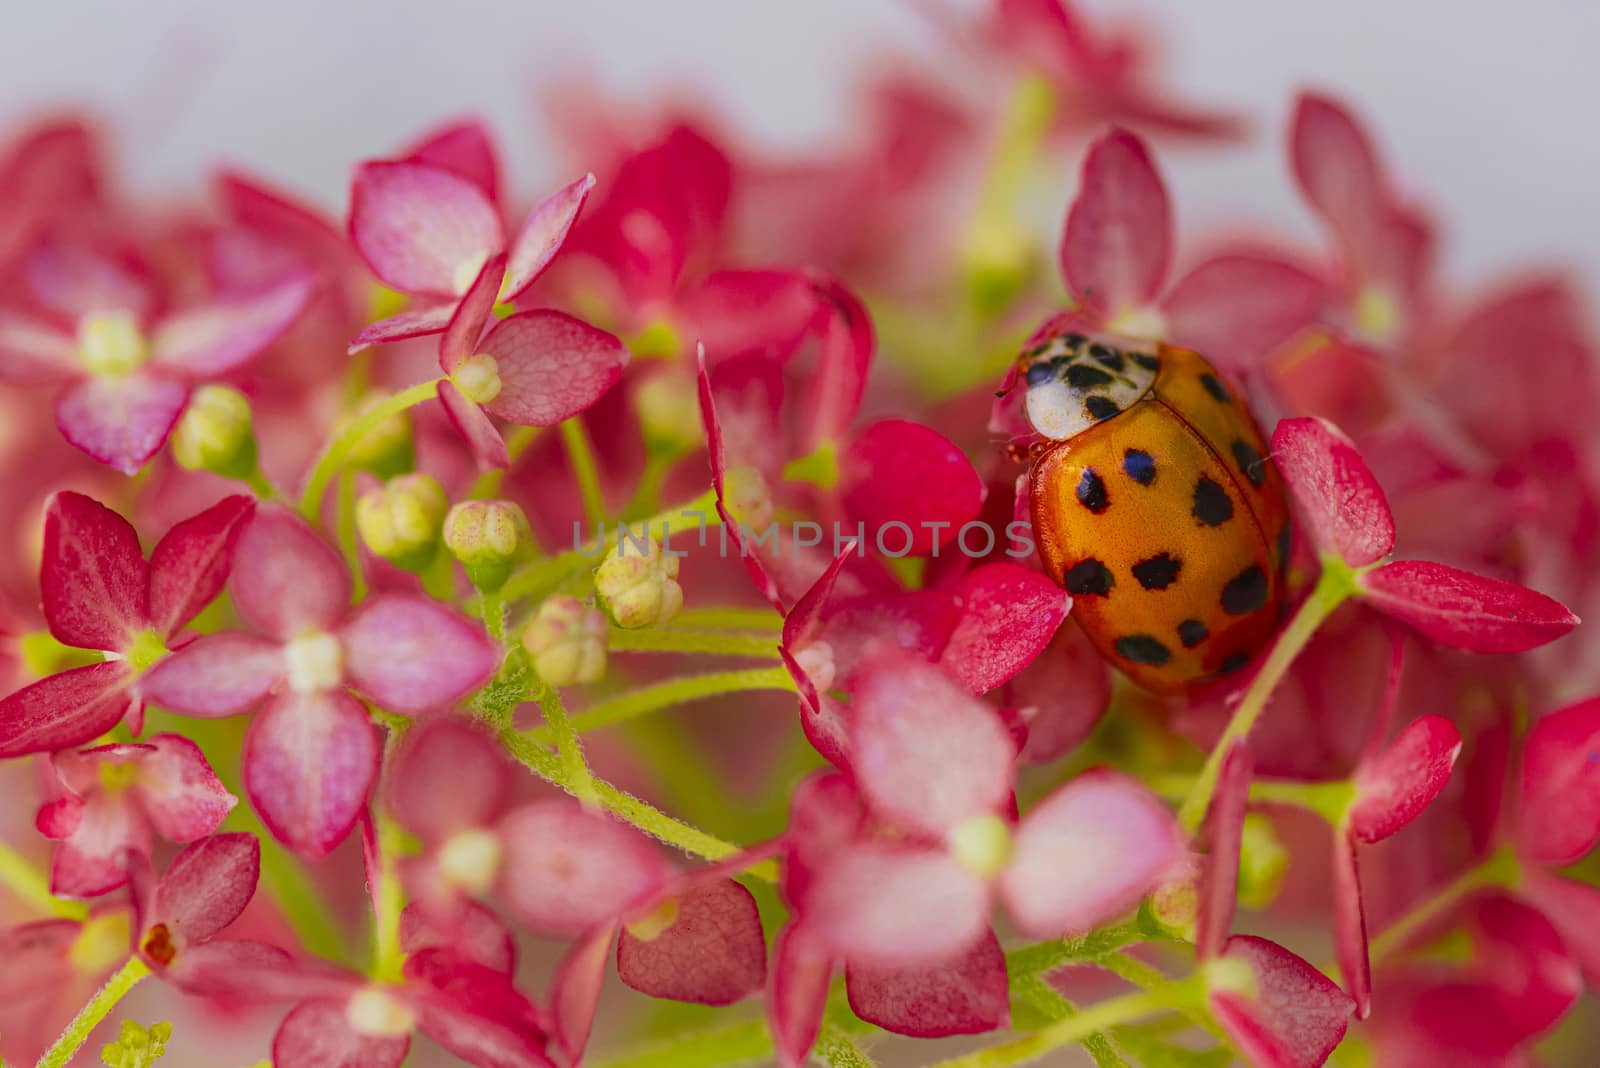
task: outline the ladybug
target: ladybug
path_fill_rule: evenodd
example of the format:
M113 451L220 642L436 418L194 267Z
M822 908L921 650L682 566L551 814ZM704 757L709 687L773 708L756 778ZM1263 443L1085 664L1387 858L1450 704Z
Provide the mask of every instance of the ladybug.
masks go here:
M1101 654L1136 683L1156 693L1180 693L1247 665L1273 634L1282 613L1291 519L1283 482L1269 458L1263 437L1236 389L1199 353L1169 345L1131 345L1064 329L1041 336L1023 353L1018 370L1028 421L1044 441L1035 447L1029 475L1031 519L1035 542L1047 573L1074 597L1072 615Z

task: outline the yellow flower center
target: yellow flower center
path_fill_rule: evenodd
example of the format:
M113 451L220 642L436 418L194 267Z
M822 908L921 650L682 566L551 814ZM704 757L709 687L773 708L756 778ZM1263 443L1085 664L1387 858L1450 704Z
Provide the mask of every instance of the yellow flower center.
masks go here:
M346 1005L346 1018L350 1026L360 1034L370 1037L401 1036L411 1033L415 1025L415 1014L408 1006L388 992L378 987L367 987L352 995Z
M324 632L310 632L294 639L285 646L289 685L295 692L312 693L326 691L339 685L343 677L343 657L341 644L334 635Z
M1012 851L1012 834L1005 821L993 814L969 819L956 828L948 841L951 852L958 864L966 870L982 878L991 879L999 876L1009 862Z
M78 353L80 361L87 370L98 376L115 376L128 374L142 366L149 357L148 344L134 316L126 312L110 312L90 315L81 322L78 331Z
M451 380L468 399L478 404L486 404L494 400L503 389L496 358L487 354L477 354L462 362L451 375Z
M439 866L444 878L453 886L473 896L483 895L491 888L500 868L502 853L500 841L494 834L482 829L468 829L454 834L439 851Z

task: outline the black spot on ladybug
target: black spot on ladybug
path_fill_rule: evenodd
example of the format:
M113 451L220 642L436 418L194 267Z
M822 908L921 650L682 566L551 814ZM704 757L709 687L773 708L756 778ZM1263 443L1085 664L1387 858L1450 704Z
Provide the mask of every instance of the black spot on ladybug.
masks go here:
M1250 661L1250 656L1242 651L1235 651L1224 658L1217 670L1217 675L1225 675L1233 673L1246 666Z
M1063 335L1062 340L1070 347L1075 349L1084 345L1089 339L1083 334L1074 332Z
M1079 389L1090 389L1111 384L1113 380L1110 374L1099 368L1084 364L1074 364L1067 369L1066 380L1069 386Z
M1166 646L1154 637L1140 634L1119 638L1114 644L1115 651L1128 661L1142 665L1159 666L1167 663L1171 655Z
M1130 449L1125 452L1123 463L1123 469L1129 478L1141 485L1149 486L1153 481L1156 474L1155 462L1152 456L1143 450Z
M1259 488L1266 479L1266 462L1258 450L1248 442L1241 440L1235 440L1231 447L1232 454L1237 464L1253 486Z
M1203 524L1213 527L1221 526L1232 518L1234 510L1233 503L1222 486L1205 476L1201 476L1196 485L1194 493L1192 515Z
M1097 421L1106 419L1119 413L1120 409L1116 403L1108 398L1096 395L1090 395L1085 402L1085 408L1089 415Z
M1177 633L1181 642L1186 649L1193 649L1209 638L1209 630L1204 623L1196 619L1186 619L1177 626Z
M1111 573L1107 567L1098 560L1090 558L1075 565L1067 571L1064 577L1064 588L1073 596L1105 596L1109 593L1114 581Z
M1144 369L1153 372L1159 370L1160 363L1158 358L1154 355L1146 353L1132 353L1131 356L1134 362Z
M1243 615L1258 609L1266 602L1268 591L1268 578L1259 565L1251 565L1224 586L1221 595L1221 605L1229 615Z
M1109 507L1110 501L1104 481L1092 468L1084 468L1075 493L1080 504L1094 514L1101 514Z
M1134 564L1130 572L1145 590L1164 590L1177 579L1182 567L1182 561L1165 552Z
M1027 385L1031 387L1040 385L1052 379L1056 374L1056 368L1048 363L1037 363L1028 367L1025 376Z
M1214 374L1207 373L1200 375L1200 381L1205 389L1214 399L1220 403L1226 404L1231 402L1231 394L1219 379Z
M1125 362L1123 356L1119 351L1100 344L1095 344L1088 349L1090 356L1104 366L1118 372L1124 370Z

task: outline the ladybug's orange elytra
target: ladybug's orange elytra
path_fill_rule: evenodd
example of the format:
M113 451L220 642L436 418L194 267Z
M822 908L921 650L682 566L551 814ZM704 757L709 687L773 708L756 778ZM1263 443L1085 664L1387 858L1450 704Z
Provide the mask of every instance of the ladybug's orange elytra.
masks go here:
M1035 540L1047 573L1074 597L1072 615L1101 654L1141 686L1159 693L1175 693L1238 669L1251 661L1275 631L1284 598L1283 566L1289 542L1289 512L1284 488L1259 430L1237 391L1199 353L1167 345L1135 348L1074 332L1061 332L1041 340L1024 354L1020 374L1029 422L1047 441L1030 470L1031 516Z

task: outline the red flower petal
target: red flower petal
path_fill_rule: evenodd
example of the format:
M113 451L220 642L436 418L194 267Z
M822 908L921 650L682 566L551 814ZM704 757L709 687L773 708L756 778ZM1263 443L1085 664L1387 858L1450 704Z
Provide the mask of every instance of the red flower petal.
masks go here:
M1026 728L1026 739L1018 761L1029 764L1050 763L1069 752L1086 739L1108 706L1111 695L1111 675L1102 657L1077 625L1059 628L1050 644L1035 660L1000 691L1005 704L1016 709Z
M986 493L984 482L963 452L952 442L929 427L905 420L891 419L875 422L852 441L840 458L840 491L850 518L864 521L868 538L886 555L931 555L937 546L948 544L956 538L959 528L979 515Z
M478 185L492 202L498 200L498 166L493 144L488 132L479 121L465 121L451 124L429 134L422 140L402 154L403 161L448 170Z
M127 475L133 475L162 447L187 402L189 390L185 383L140 372L121 377L90 378L72 386L57 399L55 412L58 426L66 440L97 460Z
M791 796L789 827L784 839L788 852L781 874L783 895L791 902L803 902L808 894L811 877L829 864L835 853L849 845L857 836L865 819L865 813L858 793L845 775L830 770L809 775L796 786Z
M874 349L875 341L870 316L858 298L834 278L818 277L812 280L812 289L826 316L822 330L822 344L807 405L806 433L801 441L801 449L811 451L826 441L838 440L845 434L859 410Z
M1204 832L1207 851L1201 868L1197 922L1196 951L1203 960L1220 953L1232 927L1237 901L1237 889L1241 844L1249 790L1253 772L1253 758L1247 743L1240 741L1233 744L1224 759L1210 806L1207 811Z
M504 440L493 422L480 406L466 398L450 380L439 382L438 398L450 422L467 442L474 458L481 467L505 469L509 466L509 454Z
M699 879L670 896L676 904L676 915L668 929L645 941L626 928L621 932L617 954L617 973L625 984L651 996L708 1005L728 1005L762 991L766 976L766 946L757 906L749 890L729 879Z
M980 566L964 576L955 591L963 612L939 660L975 693L984 693L1009 680L1034 660L1048 644L1066 616L1072 601L1047 576L1013 563L999 562Z
M508 976L516 972L517 946L512 932L491 910L474 901L462 901L453 928L438 926L416 902L406 906L401 915L400 942L405 953L414 954L426 949L446 949Z
M968 819L998 813L1005 805L1013 784L1014 749L1003 725L991 708L964 691L942 669L908 658L897 657L875 661L855 674L849 724L853 766L858 787L876 814L907 829L942 838Z
M237 632L225 632L200 638L162 660L139 680L140 693L150 700L181 714L206 718L226 717L248 710L260 702L286 674L283 646L272 640Z
M1349 815L1349 829L1363 842L1377 842L1397 832L1419 815L1444 787L1462 747L1461 734L1449 720L1435 714L1414 719L1382 752L1362 763L1354 778L1358 795Z
M1167 273L1171 255L1172 221L1167 192L1142 140L1126 130L1113 128L1092 145L1083 164L1081 187L1066 220L1059 254L1064 278L1083 306L1106 321L1129 309L1151 303Z
M453 374L462 362L477 353L479 342L497 300L505 269L506 257L501 253L486 260L468 289L455 306L440 342L439 351L440 366L447 373Z
M457 302L451 301L417 302L391 317L373 322L364 327L349 344L346 354L354 355L370 346L440 333L445 330L456 313Z
M1305 961L1273 942L1251 936L1235 936L1229 940L1223 955L1248 964L1256 975L1258 993L1255 999L1228 992L1213 992L1210 1001L1215 1018L1251 1063L1262 1068L1319 1068L1343 1038L1354 1004L1338 986Z
M1541 864L1562 865L1576 860L1588 852L1600 838L1600 699L1586 700L1549 713L1536 722L1525 740L1522 759L1520 795L1516 812L1516 830L1519 853Z
M355 687L388 710L411 713L451 704L486 681L498 665L500 647L477 625L450 607L417 595L392 593L375 595L364 602L338 632L344 650L346 676Z
M591 813L566 800L526 804L506 817L500 828L505 849L500 892L512 916L539 932L557 935L579 934L613 922L651 901L667 887L672 872L656 848L637 832L608 817Z
M1308 201L1331 226L1345 234L1368 227L1387 210L1384 182L1373 145L1351 114L1328 97L1304 92L1297 101L1290 132L1290 153L1294 175Z
M1240 371L1255 370L1266 355L1318 319L1325 293L1325 282L1293 263L1252 254L1232 254L1201 262L1175 285L1163 301L1168 336L1176 343L1200 351L1220 366Z
M411 1035L369 1036L358 1033L349 1025L346 1002L333 999L317 999L301 1002L283 1019L274 1037L271 1054L274 1068L398 1068L405 1060L410 1048Z
M983 1033L1010 1026L1009 987L1005 956L992 930L960 959L940 966L891 969L874 968L852 963L846 969L846 989L851 1009L862 1019L895 1033L924 1038Z
M548 196L528 216L512 247L503 285L503 299L513 301L536 280L558 253L595 183L595 175L587 174Z
M842 849L815 873L801 913L805 925L838 956L867 964L894 968L945 962L963 954L989 929L990 893L987 881L961 868L947 851L869 842Z
M1477 653L1514 653L1536 648L1567 634L1580 622L1577 616L1560 603L1531 589L1435 563L1409 560L1390 563L1361 577L1362 599L1379 610L1406 623L1440 644Z
M190 518L175 524L152 550L149 572L149 626L166 639L174 635L222 592L232 566L234 549L244 526L254 514L256 500L246 495L233 495Z
M387 773L386 800L397 819L428 846L439 844L457 831L485 826L500 812L511 785L508 762L501 748L485 729L459 716L438 716L409 730Z
M146 927L162 924L191 944L208 941L240 916L256 891L260 865L260 844L254 836L243 832L214 835L188 846L173 860L157 886L145 920Z
M518 313L498 323L479 347L498 361L502 392L485 406L489 412L518 425L552 426L586 410L618 381L630 358L629 351L615 336L554 309Z
M825 1007L833 963L824 946L802 926L791 922L777 937L767 996L767 1014L779 1062L785 1068L796 1068L804 1062L817 1037Z
M169 841L187 843L213 833L239 800L226 790L197 746L182 735L164 733L152 736L143 744L149 748L138 757L138 775L133 788L153 828Z
M239 537L230 584L234 605L241 617L257 630L286 641L307 630L330 628L346 611L351 595L349 571L340 555L303 520L281 505L259 506L255 515Z
M1179 858L1181 846L1176 824L1169 810L1143 786L1119 772L1099 770L1084 773L1050 795L1026 814L1015 835L1013 858L1000 880L1000 891L1016 927L1028 937L1041 938L1086 932L1136 906Z
M110 661L77 668L47 677L0 701L0 759L72 747L91 741L117 725L133 701L128 688L133 676L124 661Z
M23 385L53 385L62 384L82 377L83 369L77 358L77 344L72 336L54 327L7 312L0 312L0 381Z
M1522 872L1517 892L1535 906L1556 929L1567 949L1582 970L1586 981L1592 987L1600 984L1600 925L1595 924L1595 917L1600 915L1600 888L1555 875L1539 867L1531 866Z
M253 999L261 997L264 976L279 977L293 970L294 959L281 948L263 942L244 940L216 940L201 944L185 945L162 973L164 979L185 993L198 997Z
M75 321L94 314L124 312L142 320L148 314L154 298L147 269L122 250L93 248L86 244L51 239L40 245L26 261L25 272L29 285L38 301L67 320Z
M302 857L316 859L327 854L348 835L362 809L377 771L380 754L375 729L364 706L343 690L307 694L286 692L274 698L254 718L242 749L243 779L249 798L272 833Z
M463 269L503 250L506 245L499 210L477 184L450 171L421 164L398 162L367 162L358 169L353 185L349 229L355 248L381 280L400 291L436 297L457 297L472 280L460 276Z
M98 790L89 796L80 813L78 824L71 835L57 846L51 868L51 893L64 897L85 898L103 895L123 885L128 880L126 854L131 850L148 856L151 851L151 834L136 807L127 803L125 798L112 796Z
M206 305L178 312L160 321L150 340L153 360L175 374L200 378L216 377L237 369L264 351L295 323L305 308L315 288L316 276L307 270L279 280L269 288L246 296L220 299Z
M550 1000L556 1040L572 1065L579 1064L590 1036L595 1012L615 930L614 925L605 925L575 942L558 964L551 988Z
M1352 442L1330 423L1313 417L1282 420L1272 434L1272 457L1293 496L1306 533L1319 552L1335 552L1353 568L1372 564L1393 550L1395 535L1393 518L1381 487Z
M149 614L149 571L135 530L124 518L93 499L74 492L55 493L46 508L41 566L41 586L44 612L54 636L68 645L114 651L124 650L134 634L144 628Z
M1353 1000L1355 1018L1362 1021L1370 1015L1372 1004L1372 980L1363 894L1360 882L1355 841L1336 832L1333 842L1332 870L1333 874L1333 908L1335 947L1344 986Z

